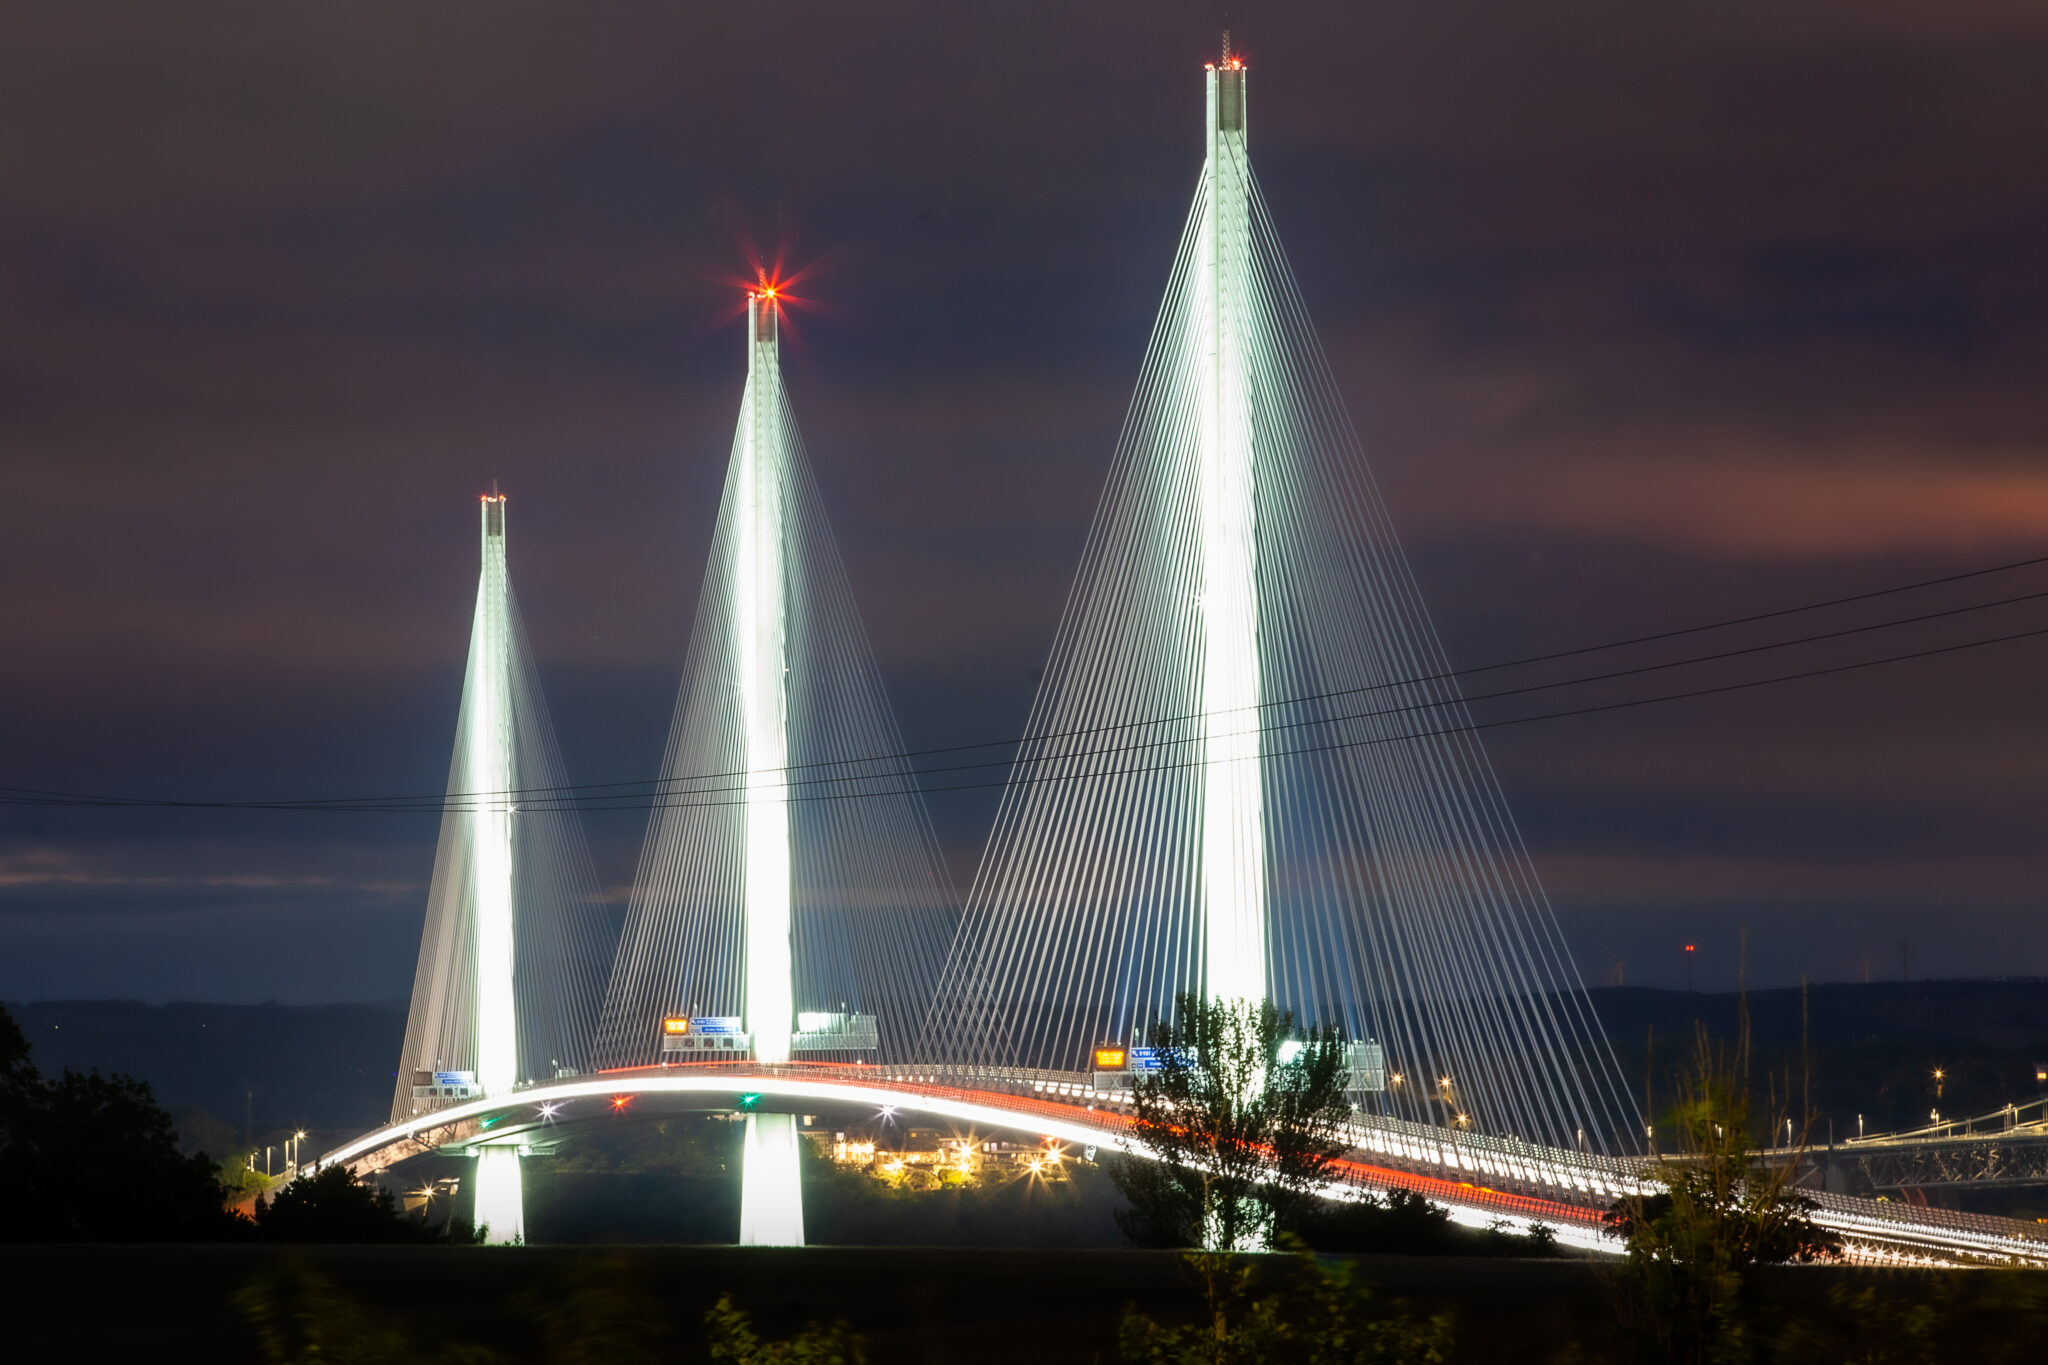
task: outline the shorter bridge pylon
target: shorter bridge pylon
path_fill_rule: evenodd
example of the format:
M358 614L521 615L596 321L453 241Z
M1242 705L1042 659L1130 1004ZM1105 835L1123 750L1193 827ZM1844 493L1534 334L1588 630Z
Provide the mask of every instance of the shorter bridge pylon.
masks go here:
M564 778L511 589L506 552L506 497L495 489L481 500L481 569L455 747L406 1034L391 1110L394 1123L509 1094L518 1086L574 1076L589 1066L590 1041L611 946L594 872L572 807L560 799ZM494 1242L525 1240L522 1144L475 1143L474 1217Z

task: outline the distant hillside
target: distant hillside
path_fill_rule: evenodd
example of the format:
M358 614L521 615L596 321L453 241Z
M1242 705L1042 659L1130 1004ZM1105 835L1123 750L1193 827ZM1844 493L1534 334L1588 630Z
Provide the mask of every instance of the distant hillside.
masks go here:
M2016 978L1819 984L1808 989L1809 1039L1814 1046L1832 1047L1880 1039L1926 1045L2037 1051L2048 1060L2048 978ZM1732 993L1700 993L1620 987L1594 989L1591 994L1602 1022L1617 1042L1632 1039L1639 1045L1650 1026L1663 1038L1690 1036L1695 1018L1723 1037L1734 1034L1739 997ZM1751 992L1748 997L1753 1039L1763 1043L1796 1045L1800 1037L1801 991L1792 988Z
M2048 1090L2035 1076L2037 1064L2048 1064L2048 979L1986 979L1815 985L1807 995L1808 1058L1801 1059L1801 996L1798 988L1755 992L1748 996L1754 1059L1751 1076L1762 1103L1773 1085L1798 1097L1809 1084L1816 1119L1814 1137L1853 1135L1859 1113L1872 1133L1925 1124L1935 1110L1950 1118L1989 1112L2009 1102L2025 1102ZM1653 1106L1661 1111L1675 1093L1671 1080L1691 1055L1695 1021L1724 1043L1737 1035L1738 996L1604 987L1590 993L1632 1089L1640 1093L1650 1076ZM1655 1065L1647 1059L1654 1035Z
M257 1006L178 1003L158 1007L123 1001L65 1001L7 1005L30 1040L36 1065L48 1075L67 1068L129 1074L150 1083L159 1101L175 1113L197 1108L232 1128L238 1139L251 1119L257 1136L295 1127L359 1132L388 1118L406 1011L399 1005Z

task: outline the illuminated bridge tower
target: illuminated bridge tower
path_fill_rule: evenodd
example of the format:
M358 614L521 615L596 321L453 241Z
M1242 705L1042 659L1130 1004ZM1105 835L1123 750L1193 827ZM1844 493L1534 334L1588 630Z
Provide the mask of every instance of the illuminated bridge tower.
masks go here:
M792 906L786 679L787 606L785 565L783 404L776 301L766 291L748 296L748 373L742 409L733 617L746 772L743 892L744 1018L756 1061L773 1065L790 1062L795 1009L792 973ZM804 1241L799 1187L796 1115L751 1112L746 1116L740 1237L742 1245L801 1245Z
M1222 63L1206 71L1206 212L1200 220L1193 306L1198 346L1199 505L1202 745L1201 887L1206 994L1217 1000L1260 1000L1266 998L1265 853L1260 761L1260 667L1255 476L1246 376L1247 352L1254 349L1256 317L1248 306L1251 246L1244 65L1230 51L1226 34Z
M521 793L559 790L565 781L519 621L506 561L506 497L495 491L481 500L481 565L458 732L393 1113L394 1122L471 1099L505 1095L522 1082L553 1078L585 1068L610 944L594 873L574 816L544 799L522 806ZM493 1142L486 1134L466 1144L476 1159L475 1216L498 1242L524 1239L521 1142Z
M1362 1113L1457 1131L1517 1136L1568 1149L1633 1150L1643 1131L1431 621L1247 154L1247 70L1227 41L1204 75L1202 167L1099 504L921 1046L934 1061L1069 1072L1123 1054L1193 993L1215 1001L1269 1000L1300 1022L1336 1029L1346 1042L1351 1099Z
M778 361L782 298L766 286L748 296L745 387L669 745L600 1028L599 1059L609 1066L905 1060L958 912L913 775L899 756L903 747L806 463ZM804 1237L798 1178L799 1117L768 1103L746 1112L739 1242L751 1245L801 1245Z

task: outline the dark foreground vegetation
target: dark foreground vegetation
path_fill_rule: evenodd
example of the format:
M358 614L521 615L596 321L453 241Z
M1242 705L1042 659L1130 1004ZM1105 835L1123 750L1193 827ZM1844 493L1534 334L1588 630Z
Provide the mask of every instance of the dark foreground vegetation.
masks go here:
M145 1084L128 1077L71 1071L47 1078L31 1063L28 1043L8 1012L0 1008L0 1242L210 1242L233 1241L411 1243L478 1240L464 1219L450 1217L436 1227L401 1213L386 1190L361 1183L345 1168L335 1167L258 1196L248 1217L229 1208L245 1188L242 1162L217 1163L204 1151L182 1151L174 1123Z
M1168 1065L1139 1095L1137 1122L1161 1156L1155 1163L959 1163L909 1182L903 1160L842 1167L806 1146L806 1207L814 1241L896 1241L900 1248L481 1247L458 1201L428 1197L468 1182L427 1177L419 1216L339 1167L283 1185L245 1217L224 1211L240 1177L179 1146L173 1124L143 1084L119 1076L41 1074L0 1010L0 1244L0 1271L9 1293L8 1360L144 1358L266 1362L615 1362L701 1360L729 1365L849 1365L873 1360L1120 1361L1130 1365L1364 1365L1368 1362L1655 1362L1666 1365L2035 1360L2048 1336L2048 1274L1850 1271L1789 1167L1759 1156L1759 1139L1787 1125L1807 1075L1758 1067L1742 1011L1730 1046L1699 1028L1664 1082L1661 1121L1681 1158L1655 1168L1656 1185L1613 1206L1606 1221L1618 1258L1565 1257L1539 1228L1458 1229L1441 1209L1408 1195L1335 1207L1307 1194L1336 1149L1332 1127L1344 1113L1335 1046L1313 1033L1282 1063L1291 1022L1269 1006L1190 1002L1155 1042L1207 1065ZM571 1217L607 1180L735 1194L738 1128L722 1113L621 1119L561 1158L534 1162L529 1213ZM1135 1241L1236 1240L1278 1252L1092 1250L1077 1242L1108 1227ZM714 1242L733 1235L722 1215L677 1222ZM1011 1252L971 1245L1007 1238L1037 1243Z
M237 1221L224 1207L219 1167L203 1153L181 1153L171 1118L153 1100L147 1086L125 1077L67 1071L46 1079L31 1062L28 1043L12 1018L0 1009L0 1240L212 1240L231 1234Z
M1120 1361L1284 1362L1291 1365L1378 1360L1616 1365L1662 1360L1618 1314L1613 1268L1592 1261L1385 1257L1329 1258L1308 1266L1287 1257L1241 1258L1257 1275L1240 1295L1225 1283L1224 1354L1214 1354L1216 1321L1202 1275L1177 1252L882 1249L332 1247L0 1246L0 1282L8 1285L10 1362L203 1359L214 1365L319 1359L336 1365L402 1360L518 1363L712 1362L707 1316L727 1294L762 1347L828 1338L842 1320L869 1362L1116 1365ZM1738 1353L1717 1358L1761 1365L2035 1361L2048 1329L2048 1278L2009 1272L1913 1272L1794 1266L1762 1269L1743 1311L1750 1326ZM1437 1355L1318 1354L1297 1334L1274 1354L1272 1324L1312 1332L1333 1297L1343 1305L1336 1321L1360 1339L1401 1340L1410 1348L1445 1333ZM1197 1329L1178 1354L1150 1354L1138 1316L1164 1330ZM1346 1279L1326 1284L1316 1266Z

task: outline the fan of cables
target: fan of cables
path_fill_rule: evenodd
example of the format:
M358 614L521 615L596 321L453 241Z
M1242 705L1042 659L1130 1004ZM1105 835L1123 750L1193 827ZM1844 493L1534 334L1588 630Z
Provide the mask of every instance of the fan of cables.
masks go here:
M607 1066L658 1062L661 1021L667 1015L747 1017L747 954L783 946L749 939L747 879L764 865L748 856L748 839L787 836L789 974L795 1012L875 1015L880 1048L858 1059L905 1059L924 1013L958 915L957 902L815 488L780 378L769 368L749 378L649 830L603 1012L599 1053ZM747 594L767 590L778 596L783 690L774 761L749 759L749 697L759 693L747 656L759 643L741 619ZM748 567L760 561L757 534L776 536L775 585L765 588ZM755 404L770 404L772 421L750 424ZM749 447L749 427L764 434L761 450ZM758 822L763 807L772 808L773 824Z
M1250 168L1238 164L1244 202L1239 295L1222 322L1241 369L1234 381L1249 446L1256 661L1220 659L1214 647L1217 519L1204 505L1220 495L1203 453L1216 439L1202 367L1215 364L1217 197L1213 156L1187 222L1084 555L922 1043L932 1059L1074 1070L1096 1044L1140 1040L1182 992L1218 994L1209 977L1234 971L1300 1020L1382 1045L1391 1082L1375 1101L1396 1116L1566 1145L1628 1146L1641 1128L1402 553ZM1220 829L1203 811L1219 790L1204 770L1253 756L1256 793L1235 802L1256 820L1256 931L1264 962L1218 962L1203 902L1219 885L1205 861ZM1204 676L1223 666L1257 670L1244 702L1220 714Z

